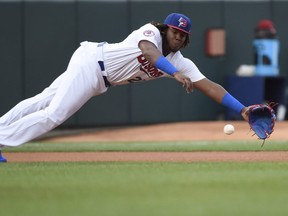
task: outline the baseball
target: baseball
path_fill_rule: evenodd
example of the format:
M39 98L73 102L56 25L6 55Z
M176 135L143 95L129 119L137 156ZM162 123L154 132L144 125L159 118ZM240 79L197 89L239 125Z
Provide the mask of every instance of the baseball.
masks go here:
M228 135L229 135L233 134L235 130L233 125L229 124L228 124L224 126L224 133Z

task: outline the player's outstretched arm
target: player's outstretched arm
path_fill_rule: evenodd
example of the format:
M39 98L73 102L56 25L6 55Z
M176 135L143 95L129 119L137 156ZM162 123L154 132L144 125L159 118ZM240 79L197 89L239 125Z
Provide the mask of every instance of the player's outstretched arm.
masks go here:
M241 103L235 98L231 95L220 85L206 78L194 83L194 87L212 99L218 103L231 109L242 115L242 116L247 122L249 113L247 111L248 109Z
M222 104L221 103L224 96L227 92L222 86L206 78L203 79L194 83L194 88L197 89L207 96L209 97L218 103Z

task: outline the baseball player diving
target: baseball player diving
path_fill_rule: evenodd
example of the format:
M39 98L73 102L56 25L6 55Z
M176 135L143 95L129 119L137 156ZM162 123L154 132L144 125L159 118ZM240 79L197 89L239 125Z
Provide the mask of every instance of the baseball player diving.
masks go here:
M193 89L197 89L215 101L239 113L246 120L248 120L247 108L231 95L221 86L210 80L203 75L192 61L181 54L180 50L186 47L189 43L189 36L191 32L191 21L187 16L177 13L172 13L167 16L163 23L152 22L144 25L131 33L128 37L121 42L117 43L95 42L82 42L80 46L74 53L71 58L66 71L59 76L53 83L38 94L33 97L23 100L0 118L0 162L7 162L1 151L3 147L7 146L14 147L25 143L57 127L71 116L83 106L87 101L93 97L104 93L111 87L130 83L167 77L175 79L189 94Z

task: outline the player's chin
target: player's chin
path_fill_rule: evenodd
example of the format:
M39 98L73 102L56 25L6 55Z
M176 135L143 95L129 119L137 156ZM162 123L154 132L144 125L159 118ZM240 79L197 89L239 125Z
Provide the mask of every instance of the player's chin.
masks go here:
M176 46L171 48L172 52L176 52L180 50L182 48L180 46Z
M180 44L175 45L177 44L173 45L175 46L171 46L171 50L174 52L175 52L179 51L182 47L184 45Z

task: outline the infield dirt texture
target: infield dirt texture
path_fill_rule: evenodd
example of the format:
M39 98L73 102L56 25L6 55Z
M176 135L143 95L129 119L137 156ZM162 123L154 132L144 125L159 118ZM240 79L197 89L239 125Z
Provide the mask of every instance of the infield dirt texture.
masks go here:
M59 134L56 136L50 135L40 140L44 142L59 142L63 143L82 142L129 142L134 141L138 142L161 141L203 141L219 140L228 141L237 140L245 142L258 140L250 129L248 124L243 121L234 121L230 122L216 121L212 122L186 122L161 124L142 126L138 126L97 130L88 132L84 130L80 132L59 136ZM9 158L9 162L66 161L175 161L180 162L203 161L288 161L288 151L266 151L249 152L244 151L242 152L78 152L42 152L33 153L27 152L19 153L7 152L5 155ZM276 122L275 131L267 141L265 145L269 145L269 141L275 140L288 141L288 122ZM235 132L231 135L227 135L223 133L223 127L228 123L233 124L235 128ZM259 147L263 141L259 139Z

